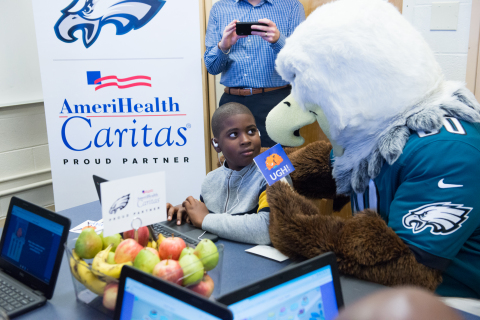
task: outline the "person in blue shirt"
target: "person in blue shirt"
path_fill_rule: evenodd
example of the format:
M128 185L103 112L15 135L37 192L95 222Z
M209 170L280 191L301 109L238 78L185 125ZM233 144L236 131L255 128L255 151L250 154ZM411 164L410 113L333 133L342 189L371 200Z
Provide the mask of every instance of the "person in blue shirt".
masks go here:
M206 35L206 51L204 57L206 68L209 73L215 75L222 73L220 83L227 87L218 105L223 105L229 102L236 102L247 106L253 114L258 128L261 133L262 147L269 147L275 144L269 137L265 128L265 119L272 108L290 94L291 89L288 82L283 80L275 70L275 60L277 55L284 46L287 38L305 18L304 8L298 0L220 0L214 4L211 10ZM252 36L237 36L236 31L236 21L249 22L261 22L269 26L252 26Z

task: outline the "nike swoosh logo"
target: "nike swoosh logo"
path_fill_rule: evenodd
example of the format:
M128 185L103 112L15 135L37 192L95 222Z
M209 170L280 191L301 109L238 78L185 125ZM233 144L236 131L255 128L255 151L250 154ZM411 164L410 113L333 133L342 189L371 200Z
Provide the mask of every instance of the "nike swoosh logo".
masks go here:
M438 183L438 187L443 189L444 188L454 188L463 187L463 185L446 184L442 181L444 181L444 179L441 179Z

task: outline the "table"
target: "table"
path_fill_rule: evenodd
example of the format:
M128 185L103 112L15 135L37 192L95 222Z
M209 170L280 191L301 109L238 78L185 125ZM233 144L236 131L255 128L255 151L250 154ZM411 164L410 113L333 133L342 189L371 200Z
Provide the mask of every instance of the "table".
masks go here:
M216 244L223 244L225 248L224 255L222 277L222 295L271 275L281 270L291 264L290 259L281 263L251 254L245 252L251 245L221 239ZM64 254L53 298L44 306L21 316L15 319L66 319L70 320L81 319L109 319L108 317L76 300L74 289L67 259ZM348 305L361 298L386 287L381 285L364 281L349 277L341 276L341 283L345 305ZM101 216L101 206L98 200L90 203L59 212L59 214L66 216L71 219L72 228L86 220L99 220ZM70 233L69 239L76 238L78 234Z

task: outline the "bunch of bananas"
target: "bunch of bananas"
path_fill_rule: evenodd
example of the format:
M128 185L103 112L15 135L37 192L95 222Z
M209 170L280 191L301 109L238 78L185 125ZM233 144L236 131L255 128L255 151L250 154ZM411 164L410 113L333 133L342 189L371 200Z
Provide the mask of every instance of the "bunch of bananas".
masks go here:
M130 261L124 263L116 264L109 264L107 261L108 255L112 247L111 243L107 248L99 252L94 258L92 264L92 272L98 276L102 276L104 275L118 279L120 276L121 270L124 265L132 266L134 264Z
M87 288L98 295L102 296L107 282L102 278L96 276L89 268L88 264L76 254L75 249L72 249L72 255L69 260L69 263L72 275L81 283Z

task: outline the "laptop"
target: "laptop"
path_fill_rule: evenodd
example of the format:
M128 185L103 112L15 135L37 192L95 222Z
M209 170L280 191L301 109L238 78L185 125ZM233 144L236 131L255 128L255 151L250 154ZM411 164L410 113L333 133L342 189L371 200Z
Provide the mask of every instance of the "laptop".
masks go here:
M44 305L47 299L52 298L63 255L64 245L67 239L71 223L69 219L43 208L15 197L11 198L0 243L0 308L4 309L9 317L14 317Z
M185 223L179 226L176 223L176 219L171 221L165 221L158 223L149 226L150 232L156 241L159 233L166 237L170 237L172 234L176 237L180 237L188 244L192 245L196 245L203 239L209 239L215 242L218 240L218 236L195 227L192 225ZM101 193L100 184L109 181L93 174L93 179L100 202L101 202Z
M211 301L189 290L128 266L124 266L121 273L114 317L115 320L139 319L146 320L160 319L197 320L229 320L233 319L231 311L227 307L213 301Z
M321 319L330 320L336 318L339 310L343 305L343 301L335 255L330 252L286 268L270 277L239 289L216 300L221 303L227 305L234 315L234 319L264 319L268 320L279 319Z

